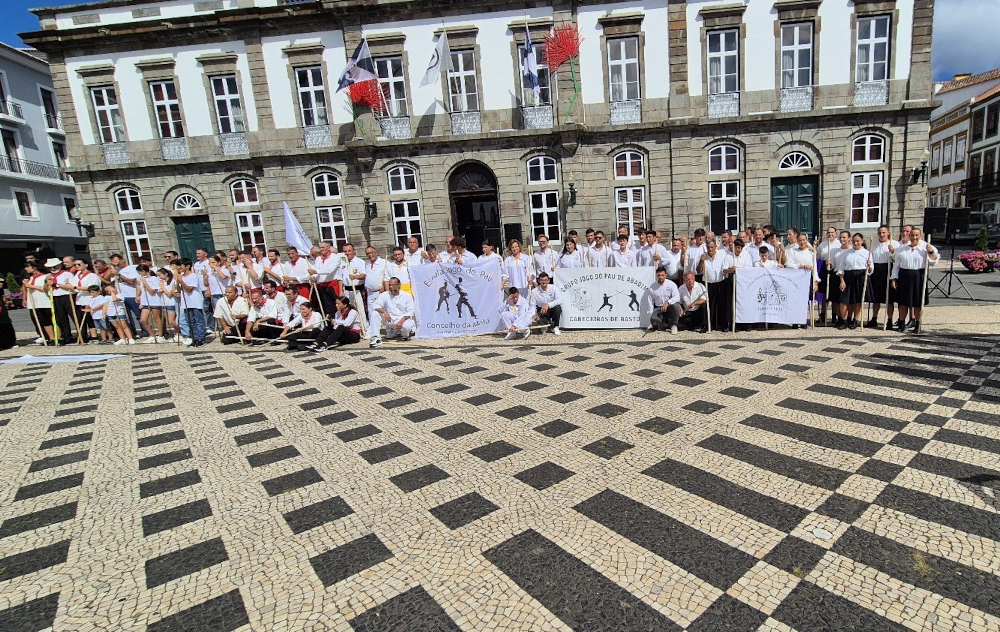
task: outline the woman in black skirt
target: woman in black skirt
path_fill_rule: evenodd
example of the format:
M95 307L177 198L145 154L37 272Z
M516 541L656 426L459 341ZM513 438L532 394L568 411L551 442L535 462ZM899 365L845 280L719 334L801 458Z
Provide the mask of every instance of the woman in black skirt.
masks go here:
M851 243L851 234L847 230L839 232L839 249L834 250L831 259L832 274L828 287L829 301L831 305L833 324L839 325L844 323L843 315L844 307L841 300L842 291L840 285L840 277L844 269L843 261L848 252L852 250Z
M851 239L851 248L843 250L840 255L841 266L838 271L840 295L839 299L841 319L838 329L855 329L858 325L861 315L866 277L871 264L869 251L865 247L863 236L859 233L855 233Z
M881 225L878 230L878 242L874 244L871 251L872 255L873 269L869 281L869 289L865 300L873 305L872 316L865 326L873 329L878 327L878 317L881 305L885 302L887 313L887 324L891 323L895 293L891 289L889 280L891 259L895 250L899 248L900 244L890 238L889 228L885 225Z
M902 246L895 251L893 259L892 285L897 292L896 296L900 309L896 326L899 331L905 331L907 314L912 317L914 323L913 328L914 333L920 333L920 321L925 289L925 275L927 266L936 264L940 258L936 248L921 240L922 234L920 228L913 228L909 235L910 243Z

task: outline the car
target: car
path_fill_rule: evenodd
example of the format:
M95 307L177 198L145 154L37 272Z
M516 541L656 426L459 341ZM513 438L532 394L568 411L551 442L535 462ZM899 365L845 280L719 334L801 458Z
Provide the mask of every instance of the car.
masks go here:
M998 218L998 206L994 204L984 205L981 210L975 210L971 211L968 231L955 236L955 242L974 242L978 239L982 229L986 228L988 232L988 241L991 247L1000 239L1000 218Z

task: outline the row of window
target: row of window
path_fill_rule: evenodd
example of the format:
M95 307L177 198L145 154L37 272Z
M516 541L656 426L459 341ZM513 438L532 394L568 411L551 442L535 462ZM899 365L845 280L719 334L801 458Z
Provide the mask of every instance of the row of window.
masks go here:
M967 135L963 132L956 136L934 144L931 150L931 176L950 173L953 169L958 170L964 168L967 143Z
M929 191L928 196L928 206L935 207L943 207L948 208L965 206L963 205L964 197L962 194L961 186L946 186L936 190Z
M991 175L997 173L997 148L994 146L981 151L971 153L969 159L969 165L967 177L972 178Z
M978 142L996 136L1000 133L1000 101L996 101L985 107L974 111L972 117L972 126L971 130L973 143Z

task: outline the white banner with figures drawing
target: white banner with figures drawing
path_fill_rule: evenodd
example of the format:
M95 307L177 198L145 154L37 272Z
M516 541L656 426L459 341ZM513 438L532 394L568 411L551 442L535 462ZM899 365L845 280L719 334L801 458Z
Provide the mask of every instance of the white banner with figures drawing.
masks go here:
M649 288L655 281L655 270L651 267L629 268L560 268L555 270L554 282L562 295L562 328L612 329L645 327L649 325L652 304Z
M444 264L427 264L409 268L416 305L417 334L419 338L444 338L493 333L501 328L500 313L504 303L500 265L498 259L466 265Z
M735 310L737 323L803 324L809 320L809 294L812 281L812 272L807 270L778 268L758 268L737 269L736 278L736 303Z

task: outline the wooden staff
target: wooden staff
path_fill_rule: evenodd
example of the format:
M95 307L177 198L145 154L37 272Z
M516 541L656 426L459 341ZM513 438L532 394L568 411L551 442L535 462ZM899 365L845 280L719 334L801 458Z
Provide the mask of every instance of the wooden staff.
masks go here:
M868 283L870 272L870 267L866 266L862 293L861 297L862 301L862 307L864 304L867 291ZM860 325L860 329L863 333L864 329L864 315L862 312L862 316ZM869 258L868 264L871 265L871 261Z
M237 331L237 336L241 343L241 345L245 345L246 342L242 335L239 334L239 321L235 317L227 300L224 296L219 302L225 304L224 310L228 315L229 319L233 322L232 328ZM216 326L217 336L219 329L219 319L216 319Z
M882 328L884 332L887 330L891 319L889 315L890 306L889 302L890 298L891 284L891 275L894 262L894 252L889 251L886 278L885 307L886 322ZM891 236L890 236L887 247L887 249L892 242Z
M368 324L365 310L367 306L365 305L359 304L359 293L355 285L352 283L351 288L358 314L358 320L361 330L362 338L369 339Z
M830 300L831 288L831 283L832 259L833 253L832 248L833 240L827 239L828 251L824 261L824 265L827 278L826 293L825 291L822 313L825 318L826 307L829 303L831 306L831 321L833 320L834 314L832 304Z
M61 332L58 326L57 320L55 317L55 304L53 291L51 286L48 291L48 296L50 304L50 308L52 319L52 325L54 342L57 346L61 340Z
M927 291L927 287L929 272L929 268L931 241L931 235L927 235L927 245L925 249L924 276L923 274L922 289L920 299L920 318L923 319L923 310L925 306L925 302ZM919 328L920 321L916 321Z
M43 346L48 347L48 342L45 330L41 325L34 304L34 297L29 293L39 291L32 286L23 285L22 289L28 291L27 295L29 302L29 309L31 313L41 338L43 342Z
M736 300L737 292L736 294L737 274L738 269L733 271L732 278L733 291L732 292L732 330L735 334L736 326ZM734 262L734 268L735 266L735 260Z

